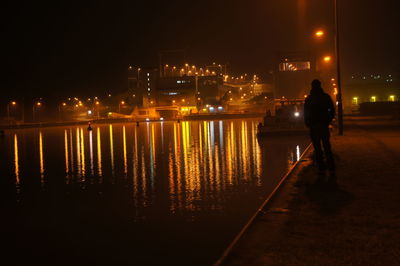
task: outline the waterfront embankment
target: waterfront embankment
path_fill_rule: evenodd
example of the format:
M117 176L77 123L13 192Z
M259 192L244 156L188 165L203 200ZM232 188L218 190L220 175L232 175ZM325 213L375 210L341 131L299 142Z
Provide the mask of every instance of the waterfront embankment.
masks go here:
M398 174L400 170L400 120L394 120L387 117L347 117L345 121L344 136L333 136L332 144L337 166L337 186L316 183L317 174L311 160L311 150L309 155L292 174L279 194L256 220L223 262L223 265L400 265L400 208L400 196L398 189L400 182Z

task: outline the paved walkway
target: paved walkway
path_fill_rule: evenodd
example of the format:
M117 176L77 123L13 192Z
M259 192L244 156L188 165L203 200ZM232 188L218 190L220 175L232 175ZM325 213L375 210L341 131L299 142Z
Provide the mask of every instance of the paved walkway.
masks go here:
M225 261L223 265L400 265L400 121L380 118L345 118L345 135L332 137L332 145L337 165L337 187L315 184L316 172L310 159L306 159L295 171L262 217L258 218Z

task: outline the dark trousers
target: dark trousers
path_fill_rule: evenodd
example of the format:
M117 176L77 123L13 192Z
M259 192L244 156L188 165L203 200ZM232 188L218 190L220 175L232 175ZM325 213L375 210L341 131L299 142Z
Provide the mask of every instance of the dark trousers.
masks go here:
M324 125L318 125L310 127L310 135L315 152L315 161L317 165L318 169L322 171L327 169L331 171L335 171L335 165L330 143L330 136L329 127ZM324 154L325 156L326 164L324 158Z

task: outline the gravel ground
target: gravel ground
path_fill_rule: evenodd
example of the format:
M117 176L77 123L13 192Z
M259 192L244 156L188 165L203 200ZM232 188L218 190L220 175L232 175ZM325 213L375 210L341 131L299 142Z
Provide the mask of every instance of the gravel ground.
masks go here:
M333 136L332 144L337 166L337 186L316 183L317 173L309 154L295 171L266 211L250 228L225 261L223 265L400 265L400 121L379 117L352 117L345 120L345 136Z

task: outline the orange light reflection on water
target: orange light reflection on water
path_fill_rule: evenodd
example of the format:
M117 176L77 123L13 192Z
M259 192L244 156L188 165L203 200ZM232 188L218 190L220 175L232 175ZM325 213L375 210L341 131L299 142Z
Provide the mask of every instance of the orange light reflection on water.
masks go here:
M98 173L99 177L102 177L103 173L102 172L102 160L101 143L101 132L99 126L97 129L97 157L98 163L97 161L98 169Z
M128 168L127 163L127 155L126 138L126 129L124 125L123 127L123 150L124 166L124 173L126 178L127 174Z
M17 188L19 187L20 183L19 166L19 162L18 145L18 141L17 134L14 134L14 162L16 182Z
M43 142L42 133L40 130L39 135L39 153L40 159L39 157L40 163L40 170L41 184L44 184L44 167L43 150Z

